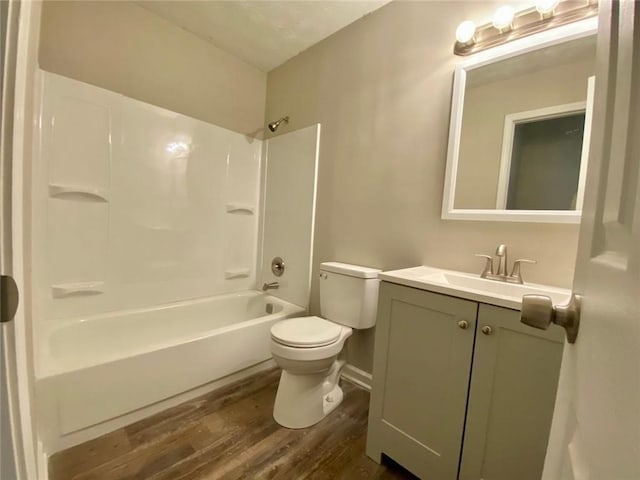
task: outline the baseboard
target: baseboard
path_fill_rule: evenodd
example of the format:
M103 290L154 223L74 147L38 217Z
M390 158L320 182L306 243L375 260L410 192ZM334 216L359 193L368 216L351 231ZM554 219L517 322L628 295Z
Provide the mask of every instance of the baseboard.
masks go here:
M371 390L372 375L350 364L346 364L341 374L342 378L363 388L369 391Z

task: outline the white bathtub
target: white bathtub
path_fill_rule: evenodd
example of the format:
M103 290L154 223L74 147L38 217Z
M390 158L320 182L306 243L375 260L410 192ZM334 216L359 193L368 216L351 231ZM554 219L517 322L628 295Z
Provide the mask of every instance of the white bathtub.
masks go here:
M38 381L38 395L49 418L57 418L55 435L62 436L90 427L217 380L270 359L270 328L277 320L305 313L302 308L256 291L238 293L183 302L154 308L100 316L74 321L52 332L46 345Z

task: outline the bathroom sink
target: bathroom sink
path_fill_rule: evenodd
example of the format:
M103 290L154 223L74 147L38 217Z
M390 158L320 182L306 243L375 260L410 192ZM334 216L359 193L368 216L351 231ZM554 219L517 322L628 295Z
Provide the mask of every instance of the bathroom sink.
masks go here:
M480 278L479 275L435 268L426 266L405 269L380 273L379 279L394 283L480 302L519 310L521 306L522 296L529 294L545 295L551 297L555 304L562 304L568 301L570 294L569 290L548 286L530 283L516 284Z

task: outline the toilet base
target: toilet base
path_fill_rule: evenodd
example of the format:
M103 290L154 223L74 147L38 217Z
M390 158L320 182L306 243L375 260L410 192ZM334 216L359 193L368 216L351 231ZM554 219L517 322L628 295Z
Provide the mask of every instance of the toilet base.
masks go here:
M346 362L341 360L334 362L329 372L299 375L293 374L285 370L282 371L274 406L273 416L276 422L285 428L298 429L307 428L319 422L339 406L345 396L338 383L340 373Z

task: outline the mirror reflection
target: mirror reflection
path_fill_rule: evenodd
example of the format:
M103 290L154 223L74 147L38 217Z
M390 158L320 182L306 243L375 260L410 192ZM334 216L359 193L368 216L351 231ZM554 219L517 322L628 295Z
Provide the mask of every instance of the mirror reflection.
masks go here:
M595 70L595 36L589 36L525 53L468 70L466 76L454 202L454 209L575 211L581 209L584 177L585 178L590 115L587 111L588 84Z

